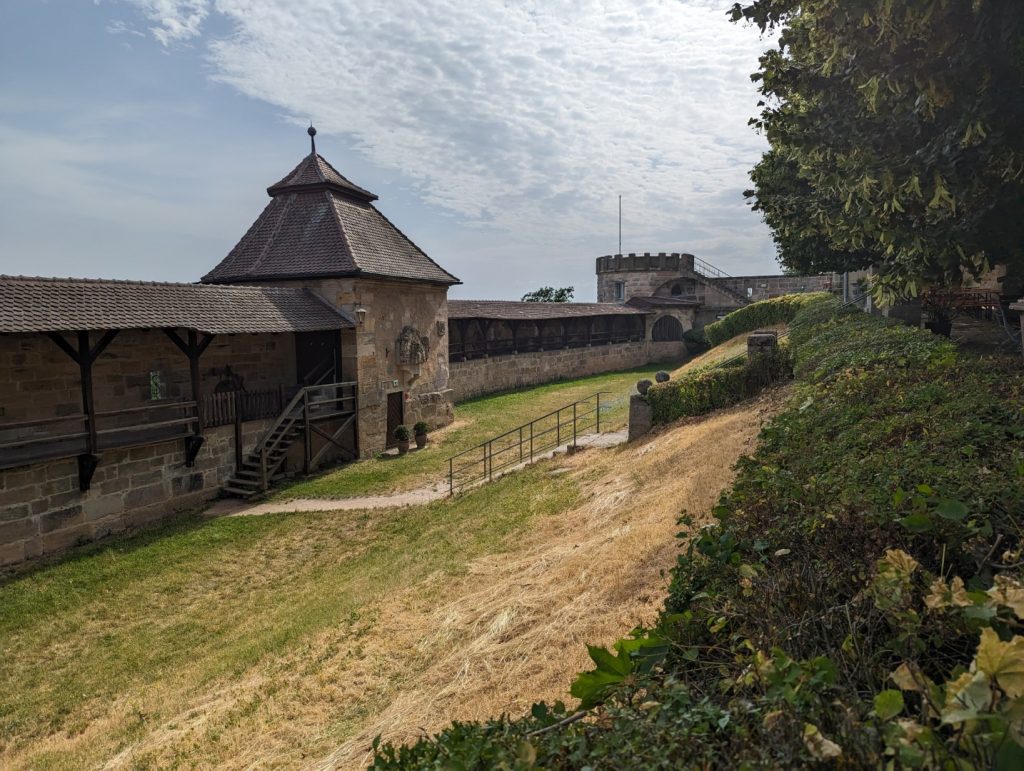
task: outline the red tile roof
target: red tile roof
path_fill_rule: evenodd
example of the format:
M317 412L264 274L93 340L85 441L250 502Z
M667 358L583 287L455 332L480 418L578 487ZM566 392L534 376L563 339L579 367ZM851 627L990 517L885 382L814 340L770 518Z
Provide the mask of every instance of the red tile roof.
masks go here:
M298 164L289 174L267 189L268 194L272 196L299 188L310 186L337 188L339 192L367 202L377 200L378 196L356 185L342 175L319 154L311 153Z
M372 205L375 195L355 185L341 175L318 154L311 153L286 178L267 189L272 199L260 216L225 259L201 279L207 283L243 283L285 279L350 276L379 277L450 285L462 282L438 265Z
M450 319L466 319L477 318L503 320L536 320L615 315L646 315L646 311L621 305L608 303L569 303L474 300L448 300L448 314Z
M644 310L656 308L685 308L696 307L701 305L700 301L671 297L649 296L645 297L638 296L630 298L625 304L628 306Z
M0 276L0 333L163 328L184 328L212 334L239 334L330 330L355 327L355 321L307 289L248 286L210 286L206 285L85 279Z

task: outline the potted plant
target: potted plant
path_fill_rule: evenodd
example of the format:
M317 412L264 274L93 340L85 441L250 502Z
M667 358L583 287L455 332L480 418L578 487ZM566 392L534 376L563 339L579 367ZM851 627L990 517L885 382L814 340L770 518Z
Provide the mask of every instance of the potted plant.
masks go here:
M408 428L404 425L398 425L394 431L394 437L397 442L397 444L399 455L404 455L409 451L410 443L410 433Z
M422 421L418 421L414 426L414 433L416 445L418 449L422 449L427 443L428 426L426 422Z

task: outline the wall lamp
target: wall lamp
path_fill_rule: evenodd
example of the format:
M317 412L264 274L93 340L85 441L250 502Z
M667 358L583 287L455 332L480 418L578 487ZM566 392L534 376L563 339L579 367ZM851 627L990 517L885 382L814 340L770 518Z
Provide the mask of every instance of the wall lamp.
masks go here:
M357 317L358 325L363 325L367 312L366 308L360 306L355 309L355 313Z

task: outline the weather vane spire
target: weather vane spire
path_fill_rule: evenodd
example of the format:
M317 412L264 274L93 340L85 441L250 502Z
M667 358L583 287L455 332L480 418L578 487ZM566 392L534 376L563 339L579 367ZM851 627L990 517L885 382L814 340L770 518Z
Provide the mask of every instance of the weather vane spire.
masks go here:
M315 141L315 136L317 132L315 128L311 122L307 132L310 137L311 145L311 154L316 154Z

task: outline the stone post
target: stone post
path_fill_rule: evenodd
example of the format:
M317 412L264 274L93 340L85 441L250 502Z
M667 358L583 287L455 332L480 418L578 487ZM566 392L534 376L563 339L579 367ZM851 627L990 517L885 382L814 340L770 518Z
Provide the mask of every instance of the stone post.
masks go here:
M777 349L778 345L777 335L774 331L768 330L758 330L747 337L747 349L748 359L752 359L762 354L771 354Z
M628 440L632 441L648 433L651 429L653 424L652 415L652 409L645 397L635 393L630 398L628 433Z

